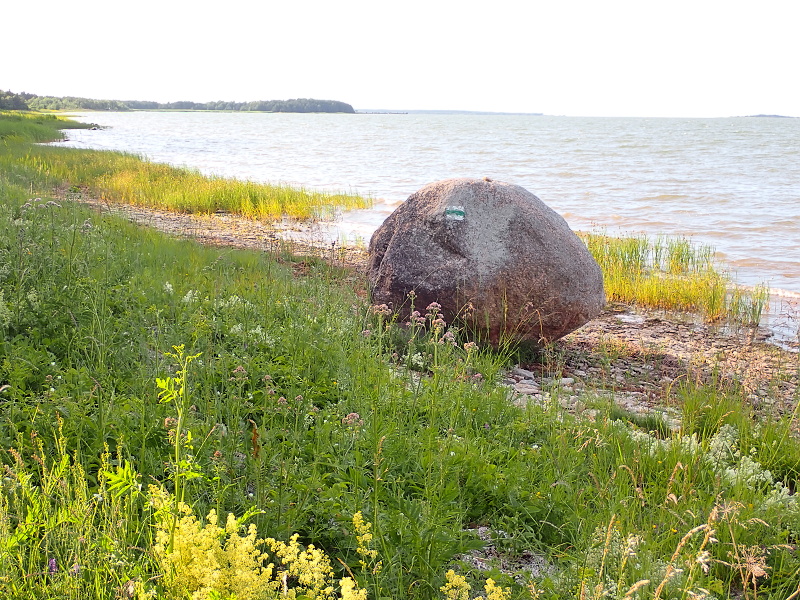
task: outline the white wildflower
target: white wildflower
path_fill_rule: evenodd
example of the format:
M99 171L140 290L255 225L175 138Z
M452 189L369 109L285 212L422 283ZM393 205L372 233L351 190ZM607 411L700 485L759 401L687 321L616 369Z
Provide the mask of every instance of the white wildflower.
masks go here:
M773 484L773 477L770 471L765 469L757 462L752 459L748 456L743 456L737 465L727 468L723 472L723 477L731 483L741 482L749 488L753 488L760 484Z
M0 289L0 327L3 328L7 327L11 324L12 315L11 311L7 304L4 301L3 291Z
M778 509L784 511L796 511L800 508L797 501L797 496L791 493L789 489L781 482L776 482L767 495L762 505L765 510Z
M39 301L37 293L35 289L30 289L26 294L26 298L31 308L35 310L39 308Z
M725 424L720 429L711 439L706 457L706 461L714 465L720 466L734 462L741 455L738 448L739 436L737 429L731 425Z

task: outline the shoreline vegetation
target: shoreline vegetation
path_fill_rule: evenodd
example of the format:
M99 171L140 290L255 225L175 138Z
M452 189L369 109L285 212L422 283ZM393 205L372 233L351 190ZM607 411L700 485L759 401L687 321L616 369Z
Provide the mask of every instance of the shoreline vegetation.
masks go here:
M70 191L84 191L99 199L193 213L233 212L250 218L268 220L330 218L337 210L370 207L371 200L355 194L322 192L282 185L274 185L203 175L197 171L148 161L139 156L130 153L67 148L38 143L62 139L57 127L78 127L84 125L50 115L18 113L5 113L0 120L0 139L6 146L0 158L4 167L17 173L17 177L34 181L48 189L60 187Z
M0 89L0 110L65 111L87 110L94 111L166 110L184 111L273 112L318 113L356 113L351 105L340 101L303 98L285 100L253 101L247 102L219 101L202 103L189 101L180 101L165 103L150 101L126 100L98 100L89 98L40 96L26 93L17 94L10 91L4 92Z
M180 170L152 171L134 156L35 145L59 137L60 128L89 126L50 116L4 112L0 117L0 407L0 595L4 598L332 599L541 600L717 598L795 600L800 596L800 538L798 385L800 355L736 338L701 350L691 344L699 329L690 323L670 329L655 313L640 315L616 303L589 332L535 352L511 345L492 351L455 324L442 324L435 306L419 307L420 319L396 324L383 306L369 306L363 273L333 260L295 254L281 241L256 250L235 248L239 232L229 230L205 245L146 227L117 214L151 178L174 190L188 185ZM585 241L601 258L612 298L629 303L627 287L644 288L651 297L684 297L679 284L709 276L709 252L677 240L621 239L596 234ZM199 238L217 221L231 221L206 201L194 215L180 201L166 211L137 205L130 210L196 223ZM731 293L713 287L683 308L713 307L703 319L716 320ZM753 321L757 299L738 313ZM115 177L123 167L148 176ZM302 213L286 201L280 208L292 216ZM632 397L655 410L632 410ZM265 221L242 219L254 227L268 227ZM626 285L623 271L640 275ZM121 180L114 189L96 183Z

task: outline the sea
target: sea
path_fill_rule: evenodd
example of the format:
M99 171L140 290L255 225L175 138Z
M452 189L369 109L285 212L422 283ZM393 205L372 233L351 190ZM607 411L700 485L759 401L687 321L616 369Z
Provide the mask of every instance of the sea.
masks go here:
M194 168L203 173L331 191L356 192L373 198L373 208L343 212L334 223L325 224L325 234L342 243L367 244L373 232L409 195L426 184L453 177L489 178L524 186L561 215L574 230L602 232L614 235L680 236L713 248L719 265L741 286L768 285L776 301L772 311L795 312L800 298L800 119L769 117L696 118L612 118L495 114L433 113L382 113L326 114L209 112L139 112L77 113L74 118L100 125L100 130L68 130L66 145L84 148L123 150L157 161Z

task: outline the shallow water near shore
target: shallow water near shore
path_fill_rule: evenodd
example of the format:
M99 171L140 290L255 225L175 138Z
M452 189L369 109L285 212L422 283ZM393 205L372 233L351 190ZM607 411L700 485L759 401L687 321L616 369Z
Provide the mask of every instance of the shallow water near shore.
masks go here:
M330 190L355 191L375 198L373 209L345 212L335 224L319 224L314 233L329 241L366 245L375 229L409 195L429 182L450 177L488 177L522 185L562 215L573 229L621 234L688 236L696 243L714 246L720 264L742 285L769 284L775 300L768 320L776 325L798 307L800 290L800 119L750 118L694 119L589 118L522 115L360 114L356 115L168 112L82 113L76 118L97 123L107 129L68 131L69 146L130 151L157 161L196 168L205 173Z

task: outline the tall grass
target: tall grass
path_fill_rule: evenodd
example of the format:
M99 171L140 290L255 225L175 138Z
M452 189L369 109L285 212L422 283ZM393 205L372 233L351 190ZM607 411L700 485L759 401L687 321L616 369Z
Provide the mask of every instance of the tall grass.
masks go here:
M515 404L500 381L510 356L476 348L431 313L410 324L392 323L382 307L368 307L359 277L312 259L205 247L163 235L77 204L29 197L28 181L6 163L0 169L0 424L0 598L26 598L229 598L250 576L264 584L264 597L288 597L301 575L274 553L263 559L249 550L262 538L281 551L297 534L294 556L317 558L310 544L330 558L341 598L463 599L484 588L484 598L754 598L785 600L795 592L800 576L800 503L795 495L800 469L796 398L793 414L753 413L733 390L674 384L665 400L683 407L682 430L652 432L627 420L562 412L558 402ZM229 529L208 515L234 515ZM277 577L265 575L265 560L274 561ZM800 366L789 362L782 376L791 376Z
M46 142L63 138L62 129L91 127L91 125L79 123L75 121L50 115L4 111L0 111L0 142L8 143L13 142Z
M14 174L16 181L23 181L44 193L51 187L82 187L102 199L111 202L120 202L175 211L207 214L223 211L263 220L275 220L284 217L299 219L331 217L337 210L368 207L372 201L356 194L323 192L281 185L274 185L203 175L195 170L154 163L133 154L35 145L29 143L61 139L60 129L75 123L49 115L31 115L0 113L0 170Z
M594 233L581 233L581 237L603 271L606 294L609 301L637 304L661 309L696 313L711 321L725 320L749 326L757 326L769 301L769 288L762 285L750 290L735 285L727 274L717 267L713 260L714 250L709 246L695 244L684 238L658 237L654 239L643 235L616 237Z
M56 435L54 451L45 453L43 443L31 455L23 456L14 448L4 450L5 469L0 499L0 592L4 598L39 598L43 597L109 599L125 597L126 590L153 570L147 550L150 534L140 526L143 507L135 498L112 494L105 475L110 469L111 454L105 452L99 456L101 469L88 473L66 447L64 438Z
M6 476L0 489L0 596L15 598L124 596L129 593L183 598L170 564L198 570L200 563L168 555L153 535L176 521L182 536L200 536L209 514L250 515L258 537L312 544L334 558L335 579L350 577L371 598L442 598L463 589L457 576L479 590L487 576L514 598L529 598L532 590L551 598L622 597L636 584L639 598L676 598L700 591L784 600L797 588L800 560L792 547L800 533L800 507L794 495L800 470L800 446L792 433L795 415L751 417L740 397L722 390L676 385L669 401L685 405L684 430L657 434L613 418L588 419L562 412L557 404L515 406L498 381L509 357L465 345L452 328L394 324L359 298L360 283L351 274L305 258L306 277L293 274L293 258L211 248L170 238L80 206L43 199L0 203L0 439ZM148 484L184 498L199 526L155 515L145 496ZM163 390L180 377L180 402L164 402ZM522 569L521 557L537 556L546 567L535 573ZM183 344L192 364L179 361L173 347ZM481 563L467 558L489 542ZM478 539L476 527L488 528L490 541ZM357 512L364 516L360 531L353 522ZM216 562L221 573L234 563Z

